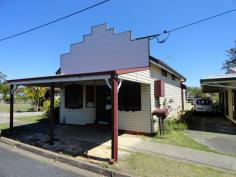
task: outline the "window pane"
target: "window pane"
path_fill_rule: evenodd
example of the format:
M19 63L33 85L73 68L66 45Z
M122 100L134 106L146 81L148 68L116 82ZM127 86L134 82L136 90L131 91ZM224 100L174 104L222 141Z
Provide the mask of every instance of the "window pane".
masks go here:
M122 84L122 85L119 91L119 102L118 100L119 106L119 110L124 111L141 111L141 84L139 83L131 82L127 81L123 81Z
M161 69L161 72L162 76L167 77L167 71L163 69Z
M65 91L65 107L68 108L74 108L72 109L79 108L83 108L83 85L68 85L70 86L66 86Z
M172 80L176 80L176 79L175 75L171 74L171 76Z

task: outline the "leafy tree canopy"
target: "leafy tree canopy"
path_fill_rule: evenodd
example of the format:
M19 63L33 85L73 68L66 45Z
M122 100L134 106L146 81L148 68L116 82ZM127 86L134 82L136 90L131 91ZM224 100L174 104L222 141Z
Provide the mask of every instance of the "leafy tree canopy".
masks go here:
M235 43L235 47L234 47L230 49L226 50L228 59L227 58L223 64L222 69L223 69L227 72L225 73L235 73L236 71L236 40Z
M32 100L33 105L35 106L35 110L38 110L36 111L40 110L40 106L42 106L43 102L45 99L45 95L47 91L47 88L37 87L25 87L23 88L22 88L24 93L28 98Z

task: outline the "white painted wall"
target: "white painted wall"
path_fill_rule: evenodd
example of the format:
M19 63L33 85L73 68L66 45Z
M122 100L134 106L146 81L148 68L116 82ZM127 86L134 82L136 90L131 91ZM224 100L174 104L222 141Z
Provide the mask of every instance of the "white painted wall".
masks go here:
M142 91L142 99L146 99L142 103L142 107L146 108L140 112L131 112L129 113L125 112L118 118L121 119L119 123L126 129L131 128L135 131L141 130L150 133L157 130L157 122L153 121L151 114L155 107L154 86L154 80L163 80L165 83L165 97L160 98L161 106L166 98L167 101L171 100L175 101L171 103L170 102L171 110L168 117L172 117L176 116L180 111L182 107L181 88L180 86L181 82L180 77L173 81L170 74L168 74L167 78L161 75L161 69L153 64L152 63L149 70L136 72L125 74L119 75L119 78L131 81L137 82L141 82L147 88ZM124 115L125 119L120 118ZM137 122L138 124L140 126L137 126Z
M119 123L118 121L119 128L120 130L124 130L142 132L146 132L150 133L151 129L150 114L150 85L146 84L141 84L141 111L131 112L133 111L118 111L118 117ZM82 109L71 109L65 108L65 90L65 86L62 86L60 94L61 98L60 109L60 122L63 123L72 124L83 125L88 124L95 123L96 115L96 108L86 108L85 103L85 98L84 101L84 105ZM84 81L77 84L83 84L84 86L84 99L85 97L85 86L88 85L105 85L105 81L96 81L96 83L93 81ZM95 101L96 99L96 94L95 96Z
M167 77L163 77L161 74L161 69L153 64L151 64L150 71L150 75L153 80L163 80L165 83L165 97L161 97L160 100L161 105L163 105L165 98L170 105L171 107L171 112L169 113L169 117L171 117L176 116L181 109L182 107L181 88L181 81L178 77L174 82L171 78L171 75L168 73ZM152 109L156 108L155 107L154 87L154 83L151 84L152 102ZM169 103L169 102L169 100L173 100L175 102Z
M93 72L108 71L112 70L132 68L141 67L145 67L149 66L149 40L148 38L137 40L131 40L131 32L127 32L114 34L114 29L108 29L106 24L96 26L92 27L91 34L84 36L84 42L78 43L71 45L70 53L65 54L61 55L60 65L62 74L88 73Z
M143 84L142 82L141 87L141 111L134 111L136 112L128 111L119 111L118 113L119 129L122 130L134 131L138 132L142 132L151 133L151 110L150 89L150 85L148 84Z
M127 80L135 82L141 82L141 111L134 111L136 112L128 111L118 111L119 129L122 130L135 131L140 132L151 133L157 129L157 123L153 121L151 114L155 107L154 86L154 80L165 80L165 97L160 99L162 104L165 98L168 100L172 99L175 102L170 103L172 110L169 115L169 117L176 116L181 109L181 94L180 79L175 80L177 81L172 81L170 75L166 78L161 76L161 72L160 68L152 64L149 70L142 71L125 74L119 75L119 79ZM84 103L84 109L68 109L64 108L64 88L62 88L61 93L61 104L60 121L71 124L78 124L82 125L92 123L94 123L96 118L96 108L86 108ZM105 81L96 81L96 85L105 85ZM95 85L94 81L87 82L83 81L83 85L89 84L89 85L93 84Z
M86 105L86 90L85 86L88 85L95 85L93 86L100 85L105 85L105 81L84 81L82 82L78 82L78 84L82 84L84 87L83 92L84 99L83 104L83 108L81 109L71 109L65 108L65 85L61 88L60 95L60 122L62 123L71 124L75 124L82 125L94 123L96 118L96 108L87 108ZM95 96L95 102L96 100L96 94Z

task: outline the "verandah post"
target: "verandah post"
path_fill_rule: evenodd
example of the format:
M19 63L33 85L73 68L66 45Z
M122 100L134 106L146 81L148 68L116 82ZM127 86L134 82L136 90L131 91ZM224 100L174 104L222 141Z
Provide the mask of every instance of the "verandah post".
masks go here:
M55 88L54 83L51 83L50 92L50 108L49 123L49 144L52 145L53 145L54 135L54 96Z
M10 85L10 126L9 124L10 128L10 132L13 132L13 123L14 109L14 85Z
M117 75L113 74L111 78L112 80L112 155L111 153L112 162L116 162L118 159L118 80Z

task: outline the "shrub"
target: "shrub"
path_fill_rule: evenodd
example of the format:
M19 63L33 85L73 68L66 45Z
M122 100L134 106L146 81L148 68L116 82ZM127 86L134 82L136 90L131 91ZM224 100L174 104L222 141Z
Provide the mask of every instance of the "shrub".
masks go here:
M59 99L55 99L54 106L54 111L55 121L58 122L59 118L59 107L60 101ZM44 115L47 116L49 116L50 112L50 100L46 100L45 102L44 100L43 107Z
M8 96L4 96L3 99L6 104L8 104L10 101L10 96L6 95Z
M175 118L167 119L165 122L165 127L166 133L172 133L172 131L183 131L187 129L188 127L188 123L192 116L192 113L189 111L185 112L182 112L182 113L179 118Z
M180 119L175 119L171 120L167 120L165 123L166 134L167 133L171 133L173 131L182 131L187 129L187 124L183 121Z

